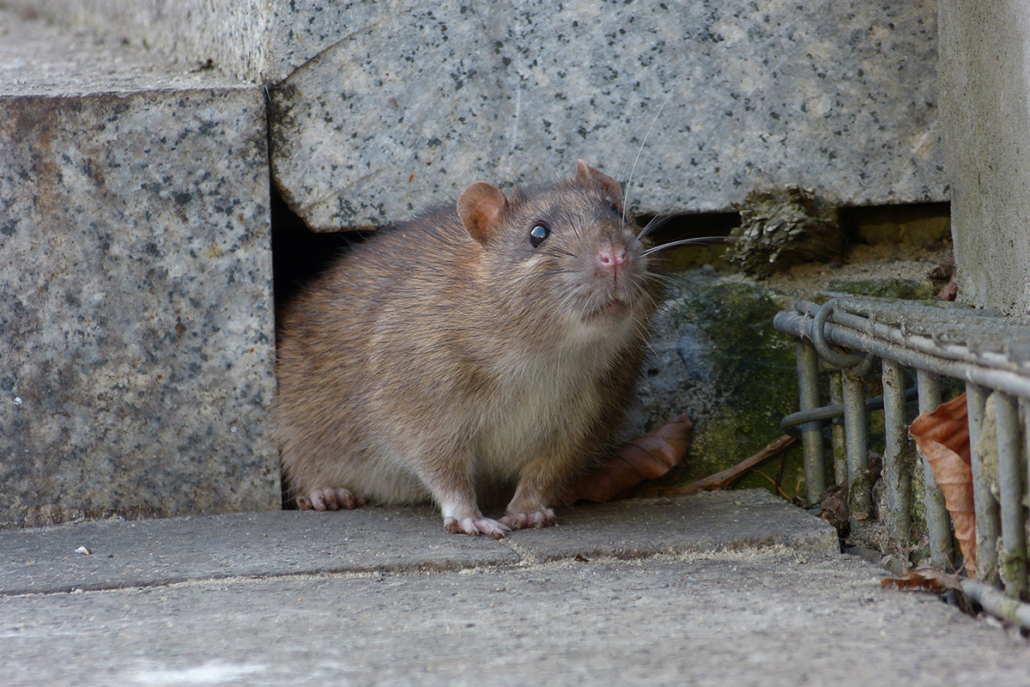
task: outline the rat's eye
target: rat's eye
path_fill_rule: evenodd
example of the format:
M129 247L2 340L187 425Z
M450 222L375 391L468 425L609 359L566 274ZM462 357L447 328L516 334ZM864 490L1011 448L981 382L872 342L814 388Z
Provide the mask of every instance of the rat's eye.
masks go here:
M531 243L534 248L538 247L542 242L548 238L550 231L546 224L541 223L534 226L530 233L530 239Z

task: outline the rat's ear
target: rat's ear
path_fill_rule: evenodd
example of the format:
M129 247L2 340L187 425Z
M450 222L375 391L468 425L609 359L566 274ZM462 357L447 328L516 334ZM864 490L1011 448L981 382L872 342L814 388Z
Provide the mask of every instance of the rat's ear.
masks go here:
M476 182L465 189L459 198L457 205L458 214L464 226L472 238L482 245L485 245L491 230L498 220L499 216L505 211L508 205L506 197L498 188L486 182Z
M578 161L577 180L584 182L592 182L600 184L605 190L615 198L620 208L622 204L622 193L619 183L613 178L605 174L581 160Z

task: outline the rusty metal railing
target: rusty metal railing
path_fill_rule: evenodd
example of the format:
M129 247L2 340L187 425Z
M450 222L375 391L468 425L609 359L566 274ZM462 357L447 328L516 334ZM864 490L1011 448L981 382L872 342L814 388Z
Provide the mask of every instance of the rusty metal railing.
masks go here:
M794 311L780 312L773 321L777 330L796 338L801 411L784 422L801 426L808 500L816 503L828 484L849 479L852 519L880 518L893 541L907 547L916 536L928 536L932 565L945 569L956 561L949 514L928 462L909 437L905 379L914 371L919 412L933 412L942 402L942 380L953 378L966 387L977 542L976 582L968 586L981 597L990 596L990 585L1003 589L1009 598L1026 597L1030 583L1027 573L1027 495L1030 411L1030 320L1009 318L948 303L936 305L826 293L830 300L822 304L799 300ZM883 513L874 513L869 466L869 405L884 408ZM988 398L993 395L996 451L978 450ZM883 398L868 404L862 379L880 361ZM827 415L843 414L843 429L837 424L832 431L833 462L826 461L823 428ZM822 406L820 383L828 375L830 407ZM924 517L916 519L914 505L921 501ZM910 463L914 456L921 464L921 470ZM1025 606L1018 612L1030 617Z

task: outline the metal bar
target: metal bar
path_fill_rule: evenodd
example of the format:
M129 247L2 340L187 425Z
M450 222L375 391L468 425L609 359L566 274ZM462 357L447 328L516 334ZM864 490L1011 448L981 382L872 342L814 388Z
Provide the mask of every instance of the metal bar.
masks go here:
M996 365L1005 370L1016 370L1025 365L1025 354L1020 356L1018 350L1004 345L1005 341L1024 340L1028 327L1026 320L1016 323L1010 318L986 315L979 311L956 310L948 311L922 306L924 312L898 312L893 320L898 324L882 321L879 312L860 313L849 297L839 296L833 299L837 305L832 316L833 322L934 356L991 367ZM798 308L813 318L822 307L808 302L799 302ZM986 341L1006 349L1005 355L990 349L983 350ZM961 314L966 324L948 323L948 318ZM964 335L959 341L951 341L957 333ZM1010 358L1013 353L1023 359L1018 361ZM963 313L981 313L969 318Z
M830 420L843 417L845 408L843 402L843 394L838 372L832 372L830 392L831 400L836 396L837 404L824 406L808 411L799 411L783 417L780 422L780 428L785 431L796 426L809 422ZM884 401L883 396L866 399L866 407L869 412L878 411L884 409ZM905 402L918 399L917 389L913 387L904 391L904 398Z
M883 362L885 449L883 475L885 490L884 518L888 535L903 546L911 543L912 528L913 463L902 391L904 366L917 369L920 412L933 412L942 401L938 374L965 381L977 530L977 578L996 586L1003 580L1008 597L979 582L964 581L962 586L990 612L993 605L1030 629L1030 606L1015 604L1009 597L1025 597L1030 587L1025 481L1030 478L1030 318L1014 319L980 311L955 309L828 294L837 297L823 306L799 300L796 312L780 312L773 321L777 330L805 340L846 349L852 355L865 353L867 362L878 356ZM846 373L831 376L830 396L832 404L844 406L843 438L840 423L833 425L834 471L839 483L846 473L851 485L850 503L854 521L873 516L868 469L868 417L860 379ZM955 555L949 514L928 462L917 448L922 470L926 521L933 565L943 568L951 566ZM996 389L990 406L997 430L997 467L994 463L995 436L982 436L987 396ZM839 409L831 406L790 418L792 423L808 422ZM815 473L815 459L806 455L806 470ZM819 457L823 454L820 434Z
M846 455L845 432L843 423L836 422L831 425L831 438L835 484L840 485L844 484L848 474L847 469ZM830 373L829 392L831 403L840 407L842 416L844 407L843 398L842 373L838 370Z
M1020 417L1024 440L1023 450L1024 449L1023 457L1025 469L1027 470L1027 487L1030 491L1030 401L1024 400L1020 400Z
M987 584L966 579L960 582L962 590L972 599L978 603L989 613L1008 622L1020 625L1024 628L1030 629L1030 605L1021 603L1009 597Z
M997 438L1002 535L1002 550L1000 572L1006 593L1010 596L1018 598L1027 588L1027 557L1025 527L1026 518L1022 500L1022 458L1018 412L1018 403L1014 397L999 393L996 397Z
M825 326L826 338L835 345L870 353L879 357L895 360L906 367L916 368L982 385L1025 398L1030 398L1030 378L1014 371L995 369L972 363L947 360L927 353L904 348L904 342L893 342L830 322ZM780 311L773 320L778 331L807 339L811 338L812 320L798 313Z
M845 412L844 418L849 489L849 503L852 519L856 521L867 521L872 515L871 478L869 472L868 433L868 418L861 379L854 377L845 370L842 375Z
M823 452L822 422L810 422L800 426L805 468L807 498L810 504L818 502L826 488ZM820 406L818 380L818 357L814 348L804 341L796 341L796 347L799 375L799 401L802 412Z
M904 372L902 367L893 361L882 360L882 376L885 432L885 448L883 462L883 476L885 481L887 509L886 520L888 535L901 546L908 546L911 534L910 481L909 459L911 454L908 436L908 423L906 419L905 406Z
M968 382L966 386L967 407L974 495L974 505L977 533L977 561L976 578L994 584L998 584L998 559L996 543L1000 533L1000 525L998 505L985 472L983 461L983 448L979 443L983 425L988 392L984 387Z
M923 467L924 499L928 533L931 552L931 561L934 566L941 568L950 567L954 559L950 521L945 505L943 494L937 484L931 468L921 450L916 448ZM919 412L933 412L940 405L941 397L940 387L936 375L917 368L917 386L919 390Z

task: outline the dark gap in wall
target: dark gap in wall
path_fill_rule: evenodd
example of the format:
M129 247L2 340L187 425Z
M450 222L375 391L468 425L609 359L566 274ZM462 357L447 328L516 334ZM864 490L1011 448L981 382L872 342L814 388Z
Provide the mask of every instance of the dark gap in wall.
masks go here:
M718 212L720 213L677 214L669 216L665 220L659 219L662 223L661 227L652 234L654 244L659 244L677 240L709 236L727 236L733 228L740 226L740 215L736 212ZM636 218L642 228L655 218L652 214Z
M271 209L274 291L276 315L302 285L323 272L331 262L350 246L367 238L372 232L312 232L302 219L290 210L274 187L271 194ZM846 207L839 208L839 222L850 244L899 243L927 244L937 242L950 242L950 202ZM741 224L738 212L685 213L668 216L651 236L652 242L656 245L684 239L713 236L724 237ZM707 264L719 264L727 244L716 244L705 246L689 246L658 253L678 270ZM652 214L635 218L642 228L655 218Z
M370 232L312 232L304 221L289 208L274 186L271 193L271 217L273 268L273 285L277 327L282 308L303 285L326 270L332 261L345 252L348 247L365 239Z
M642 216L637 218L639 225L645 228L650 221L661 221L661 227L649 235L654 245L660 245L680 240L707 237L727 237L733 229L740 226L740 215L736 212L711 213L677 214L655 220L655 216ZM656 253L666 262L666 268L672 270L681 270L693 268L708 264L724 264L720 258L727 249L727 244L716 242L706 245L691 245L669 249Z
M367 238L374 232L343 231L339 232L312 232L300 217L289 208L274 186L271 193L271 210L274 298L277 318L283 307L302 286L321 273L350 246ZM737 212L720 213L678 214L665 218L660 228L650 235L655 245L683 239L712 236L725 237L741 223ZM726 249L723 244L710 246L694 246L675 250L679 256L705 256L696 264L703 264ZM636 218L641 228L654 219L653 215Z
M945 202L887 205L842 207L838 211L839 224L844 231L849 243L869 244L886 243L923 243L933 241L950 242L950 202Z

